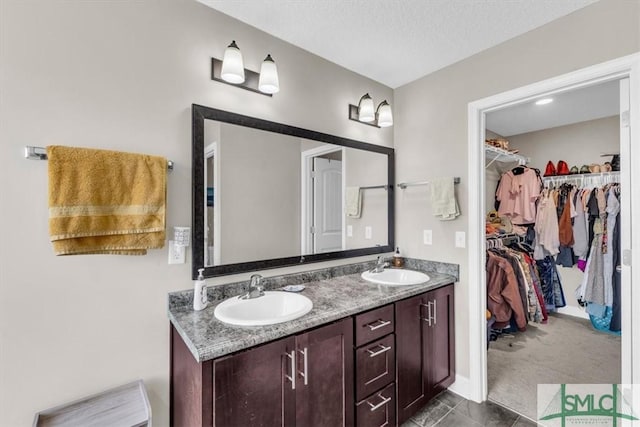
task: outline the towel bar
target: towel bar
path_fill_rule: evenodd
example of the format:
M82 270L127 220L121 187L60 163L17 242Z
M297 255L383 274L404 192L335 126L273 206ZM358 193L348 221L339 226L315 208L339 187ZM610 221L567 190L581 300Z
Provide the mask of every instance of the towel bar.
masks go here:
M387 185L379 185L377 186L370 186L360 187L361 190L374 189L383 189L387 190L389 186Z
M398 188L405 189L406 187L413 186L425 185L429 185L431 183L428 181L425 181L421 182L413 182L401 183L397 184ZM460 182L460 178L458 177L454 177L454 184L459 184Z
M25 146L25 158L32 160L47 160L46 149L42 147L30 146ZM174 166L174 162L168 159L167 164L168 170L173 170Z

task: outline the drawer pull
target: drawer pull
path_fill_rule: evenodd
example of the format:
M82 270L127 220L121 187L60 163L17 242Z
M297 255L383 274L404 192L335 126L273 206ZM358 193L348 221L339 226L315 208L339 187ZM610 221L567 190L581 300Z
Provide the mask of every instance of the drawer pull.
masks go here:
M368 357L375 357L388 351L391 350L392 347L387 347L381 344L378 345L381 349L377 351L373 351L372 349L367 349L367 352L371 355Z
M369 324L365 325L365 326L369 327L370 330L373 331L383 327L387 326L391 324L391 321L387 321L380 319L378 319L378 320ZM374 326L375 323L377 323L378 324Z
M391 397L387 398L378 393L377 396L382 399L382 401L376 405L375 405L371 403L367 400L367 402L370 406L370 411L374 411L385 405L389 402L391 401Z

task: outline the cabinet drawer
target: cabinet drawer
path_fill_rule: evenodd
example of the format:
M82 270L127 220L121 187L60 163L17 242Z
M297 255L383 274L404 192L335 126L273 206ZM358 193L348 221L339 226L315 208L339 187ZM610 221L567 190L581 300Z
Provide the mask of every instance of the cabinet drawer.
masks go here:
M368 342L370 342L382 337L394 331L394 314L393 305L389 305L355 316L355 345L360 346Z
M393 383L378 392L373 394L356 404L356 425L359 427L372 427L395 426L396 422L395 384Z
M395 377L395 344L394 335L391 334L379 340L356 349L356 401L360 400L394 381Z

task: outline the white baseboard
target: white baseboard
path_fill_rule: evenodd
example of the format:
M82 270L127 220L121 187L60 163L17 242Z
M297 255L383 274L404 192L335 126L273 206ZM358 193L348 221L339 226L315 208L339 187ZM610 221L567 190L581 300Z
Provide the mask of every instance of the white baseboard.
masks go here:
M573 306L567 306L556 309L558 310L556 311L561 314L568 315L572 315L571 316L583 318L588 320L589 319L589 315L582 308Z
M448 390L470 401L470 383L469 378L456 374L455 382L448 388Z

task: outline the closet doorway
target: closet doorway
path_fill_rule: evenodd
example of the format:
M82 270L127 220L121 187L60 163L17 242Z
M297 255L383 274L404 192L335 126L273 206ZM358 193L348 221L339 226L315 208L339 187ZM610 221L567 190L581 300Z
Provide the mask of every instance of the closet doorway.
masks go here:
M639 343L640 328L632 329L632 307L640 304L640 292L631 293L631 262L640 258L630 252L631 242L640 240L640 231L630 227L632 207L638 212L639 199L632 197L632 178L636 173L628 165L640 161L639 150L634 151L631 145L631 138L637 140L638 124L638 111L628 105L639 105L639 73L640 67L638 54L622 58L471 103L469 107L469 172L470 182L477 183L469 189L470 214L469 219L469 277L478 277L477 282L469 284L470 321L469 325L470 371L468 397L480 403L488 398L486 303L487 299L485 261L485 221L488 199L485 195L486 182L485 171L485 133L487 115L528 103L544 97L551 97L577 90L626 79L626 83L621 84L620 95L621 105L619 150L621 162L620 166L621 210L621 228L626 231L621 235L621 251L623 260L621 264L622 290L621 383L639 383L640 367L633 357L634 343ZM573 292L566 292L565 298L575 300ZM602 158L601 163L611 158ZM553 159L555 163L561 159Z
M619 211L619 161L620 145L620 79L565 92L485 114L487 145L485 173L487 288L487 309L492 313L488 322L489 343L487 357L488 399L535 420L536 415L536 384L550 383L617 384L621 382L620 293L614 291L614 278L619 292L619 276L612 268L619 258L619 228L615 227ZM608 221L606 237L589 236L588 229L594 229L599 214L598 197L602 199L602 210ZM510 321L504 308L513 309L515 319L521 306L520 323ZM500 302L502 295L511 295L514 291L522 298ZM595 292L602 285L611 292ZM607 266L596 267L607 256ZM597 249L587 243L598 239ZM589 306L584 302L587 289Z

